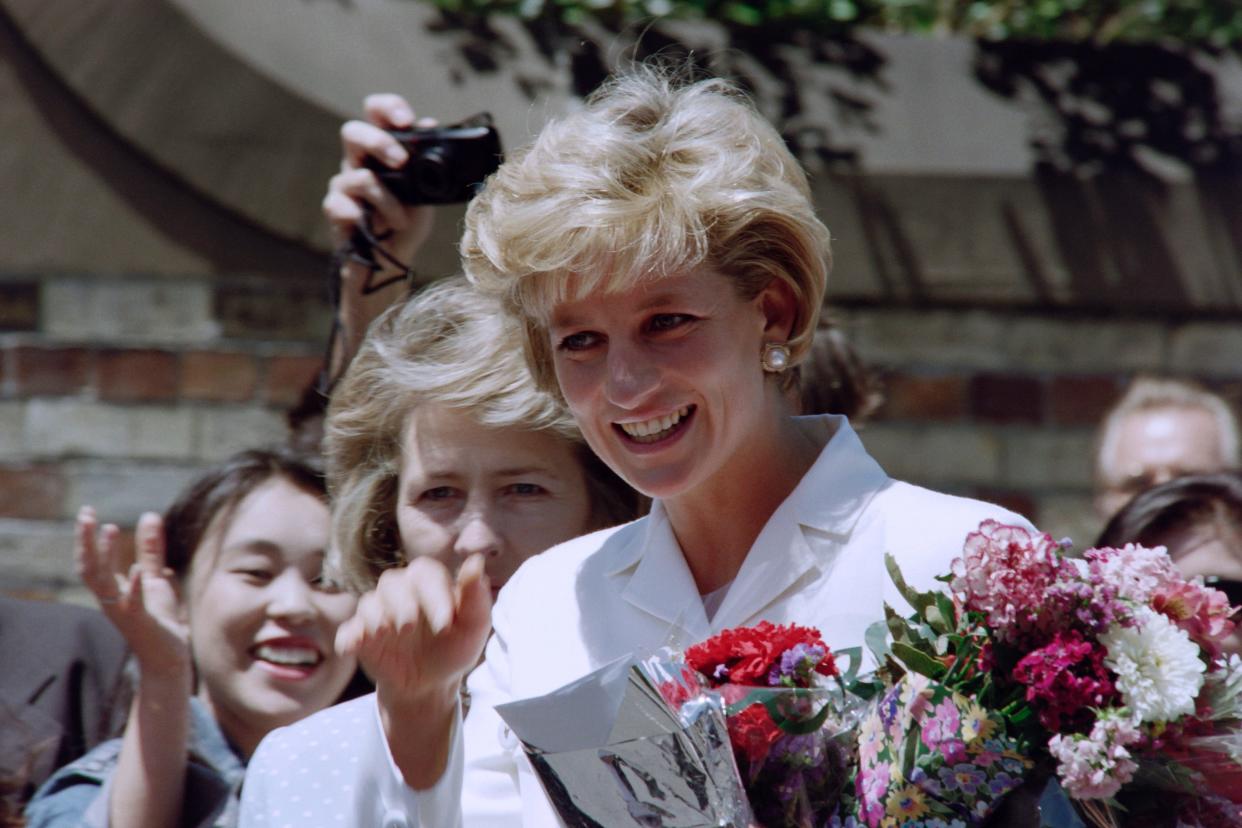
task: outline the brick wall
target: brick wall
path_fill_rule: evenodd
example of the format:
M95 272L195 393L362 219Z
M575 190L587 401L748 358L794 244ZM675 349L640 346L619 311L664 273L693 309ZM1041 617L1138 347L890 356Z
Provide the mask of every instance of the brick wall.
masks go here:
M893 476L927 486L997 502L1025 515L1056 537L1070 536L1081 548L1091 543L1101 527L1091 508L1091 464L1095 426L1135 372L1161 372L1200 380L1242 410L1242 326L1232 322L1080 317L1010 310L913 310L846 307L834 311L862 354L882 375L888 400L862 435L867 446Z
M81 598L71 567L71 520L80 503L93 503L103 517L129 528L144 509L161 510L197 472L235 450L285 439L284 413L317 369L327 317L314 283L300 288L252 281L243 286L112 278L92 280L86 298L81 283L50 277L0 291L0 316L17 320L0 338L0 584L6 592ZM1229 322L1094 317L1010 310L907 309L847 305L834 306L833 314L884 380L886 403L862 433L864 442L893 476L930 487L994 501L1026 515L1055 536L1088 544L1100 528L1091 510L1091 453L1095 425L1133 374L1148 370L1197 378L1238 406L1242 401L1242 326ZM80 313L87 304L99 308L98 315ZM164 311L175 306L176 326Z
M0 316L9 321L0 337L0 589L13 594L82 598L72 567L72 520L80 504L94 504L102 518L130 529L143 510L162 510L199 471L237 450L286 440L285 414L319 367L328 314L316 280L302 287L249 281L243 290L223 281L48 277L0 285ZM269 309L257 314L255 293Z

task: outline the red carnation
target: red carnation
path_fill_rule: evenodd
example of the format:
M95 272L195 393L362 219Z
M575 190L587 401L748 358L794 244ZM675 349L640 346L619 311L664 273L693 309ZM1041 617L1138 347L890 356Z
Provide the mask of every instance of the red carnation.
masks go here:
M829 675L834 674L835 668L821 635L817 630L792 624L779 626L763 621L753 627L743 627L726 630L687 650L685 656L687 663L706 677L715 686L725 683L740 684L751 686L769 686L768 678L774 667L779 667L782 655L798 644L821 648L825 653L825 663L816 671Z

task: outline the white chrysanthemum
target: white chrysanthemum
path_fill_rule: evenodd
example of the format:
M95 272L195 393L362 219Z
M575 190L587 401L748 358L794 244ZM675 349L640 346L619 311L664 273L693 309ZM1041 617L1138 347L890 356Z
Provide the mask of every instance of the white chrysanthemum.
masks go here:
M1203 684L1206 666L1199 657L1199 649L1184 631L1179 629L1166 617L1147 608L1141 608L1134 613L1134 626L1112 625L1099 639L1108 651L1103 663L1118 676L1116 685L1130 711L1142 722L1167 722L1194 712L1196 698Z

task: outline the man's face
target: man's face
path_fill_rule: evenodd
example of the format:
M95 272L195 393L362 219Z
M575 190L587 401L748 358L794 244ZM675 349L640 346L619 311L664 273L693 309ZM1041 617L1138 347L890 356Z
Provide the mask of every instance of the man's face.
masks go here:
M1096 505L1101 518L1107 520L1139 492L1186 474L1215 472L1224 468L1225 464L1217 421L1210 412L1198 407L1177 406L1139 411L1126 416L1117 427L1116 440L1101 464Z

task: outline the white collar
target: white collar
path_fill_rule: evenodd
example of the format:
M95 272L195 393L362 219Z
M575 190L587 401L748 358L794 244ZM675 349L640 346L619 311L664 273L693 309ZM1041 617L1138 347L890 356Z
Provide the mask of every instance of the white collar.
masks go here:
M748 617L764 607L821 564L800 527L847 540L872 498L889 483L889 478L867 452L844 416L820 415L801 419L832 434L814 463L791 493L772 514L752 546L714 622ZM701 601L662 504L656 499L641 531L632 533L629 543L619 546L604 571L618 576L632 570L632 575L623 587L623 597L630 603L695 635L707 624ZM688 606L687 596L696 598Z

